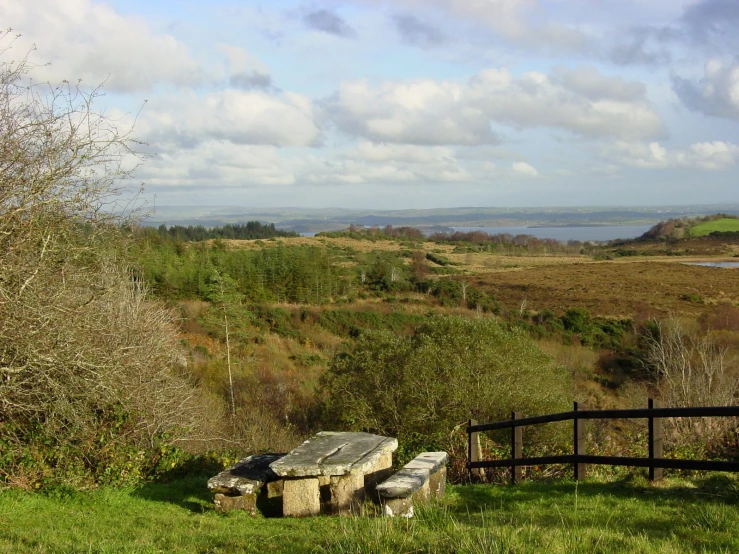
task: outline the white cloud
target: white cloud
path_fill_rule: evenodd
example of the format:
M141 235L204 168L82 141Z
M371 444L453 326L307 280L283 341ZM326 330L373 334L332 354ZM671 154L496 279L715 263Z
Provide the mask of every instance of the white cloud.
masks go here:
M539 172L535 168L527 163L523 162L514 162L511 167L512 172L514 175L528 177L539 177Z
M225 43L217 43L216 46L226 57L228 61L230 73L235 74L252 71L262 73L269 73L268 67L257 57L240 47Z
M686 106L691 109L709 115L730 118L739 120L739 61L728 63L713 58L705 64L703 78L696 82L673 75L672 80L674 90Z
M143 138L152 144L162 147L192 148L208 140L222 140L240 144L262 144L278 146L297 146L313 144L318 140L319 130L314 120L313 108L309 98L293 93L274 94L258 91L228 89L207 94L203 97L190 93L177 96L159 97L149 102L143 113L139 129Z
M556 68L553 72L552 79L558 81L568 90L594 101L605 99L628 102L644 100L646 92L645 84L635 81L628 81L620 77L612 77L603 75L593 66L583 66L575 69L564 67Z
M506 159L517 160L521 158L521 155L511 150L499 146L483 145L477 146L461 147L456 150L456 157L459 159L475 161L484 161L492 159Z
M731 169L739 160L739 145L719 141L692 144L689 148L669 150L656 142L648 143L635 143L619 142L614 145L603 149L602 154L606 158L628 166L652 169L659 169L676 168L710 170L716 171Z
M335 97L324 103L329 116L340 129L350 134L366 137L374 141L400 142L422 145L445 144L467 144L496 143L497 139L490 129L489 121L481 111L471 106L463 106L460 102L463 92L463 87L454 83L425 80L407 84L394 82L387 82L374 89L370 88L366 80L361 80L342 83Z
M475 172L459 164L452 149L443 147L430 147L402 144L379 144L363 141L353 148L340 154L334 159L316 158L304 167L306 181L316 183L363 183L384 182L407 183L445 183L473 181L477 176Z
M362 141L352 150L346 153L346 157L360 159L372 162L393 161L398 162L425 163L454 158L454 150L446 147L425 147L409 144L395 144L381 143L379 144L367 141Z
M677 153L677 157L678 165L682 167L705 169L706 170L723 170L728 169L736 164L739 159L739 146L734 144L718 141L713 142L706 142L693 144L685 151Z
M179 150L159 154L147 161L136 174L137 179L144 179L148 185L159 188L197 187L205 189L222 188L291 185L295 183L296 179L289 165L279 156L276 148L271 146L240 145L227 142L210 140L203 143L195 150Z
M225 55L228 65L229 85L234 88L249 89L260 89L269 90L273 89L271 76L268 67L257 57L251 54L241 47L223 43L218 43L216 46L219 51Z
M344 151L319 154L319 149L309 153L304 151L298 154L271 146L242 145L218 140L206 140L193 150L181 148L163 151L153 156L137 173L136 177L157 189L166 188L170 189L200 187L208 189L243 187L270 187L284 185L302 185L445 184L481 181L497 175L494 165L489 163L459 164L450 149L435 147L427 148L402 145L375 145L363 143Z
M98 85L107 79L106 88L113 91L147 90L158 83L168 83L181 86L195 86L209 79L208 71L192 57L184 44L168 34L155 34L143 18L120 15L107 5L86 0L36 0L30 1L0 0L0 20L24 36L13 46L20 56L34 43L38 46L31 59L39 65L34 72L35 79L56 83L66 79L74 82L80 79L89 86Z
M393 183L398 184L415 182L417 178L413 171L401 164L387 163L380 163L374 164L356 160L333 160L322 158L312 157L301 160L300 181L310 184L354 184L377 183Z
M463 84L447 81L424 80L407 83L388 81L372 89L365 80L343 82L336 95L323 103L328 115L342 131L371 140L425 145L444 144L478 145L495 143L499 140L490 127L490 121L522 128L549 127L563 129L587 137L614 137L624 139L644 139L664 135L663 123L645 97L645 90L642 84L604 76L589 67L584 72L559 70L560 75L554 78L542 73L530 72L516 77L504 68L483 70Z

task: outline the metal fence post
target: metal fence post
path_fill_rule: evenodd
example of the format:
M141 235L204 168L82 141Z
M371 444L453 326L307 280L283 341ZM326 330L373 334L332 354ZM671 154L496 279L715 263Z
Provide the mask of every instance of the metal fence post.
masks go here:
M662 418L655 418L650 416L648 419L648 455L650 460L663 457L663 443ZM649 466L649 479L652 481L660 481L663 477L663 468ZM648 401L648 410L661 407L660 402L650 398Z
M513 460L522 458L522 433L523 429L521 426L511 427L511 457ZM514 484L522 479L522 467L511 465L511 483ZM520 412L513 411L511 414L511 419L514 420L522 418Z
M580 421L575 412L573 419L574 456L586 455L586 438L584 421ZM580 480L586 478L587 468L587 464L579 463L576 458L574 465L574 480ZM578 412L578 402L574 402L574 411Z

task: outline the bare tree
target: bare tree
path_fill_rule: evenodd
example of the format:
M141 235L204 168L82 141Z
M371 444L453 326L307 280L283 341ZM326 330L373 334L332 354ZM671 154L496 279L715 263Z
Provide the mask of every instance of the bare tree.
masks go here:
M460 286L462 294L462 302L463 306L467 306L467 291L469 287L468 283L464 281L460 281Z
M116 123L96 109L101 89L86 91L65 82L57 86L30 83L28 76L33 65L25 58L0 64L0 436L11 455L22 451L32 439L48 446L47 458L54 458L54 448L67 448L67 458L83 457L91 472L102 470L93 463L118 443L150 447L160 440L170 443L187 438L200 425L197 414L204 409L204 400L184 375L170 311L146 300L145 289L125 260L126 235L123 229L130 216L120 215L120 180L129 176L137 162L131 130L120 132ZM12 54L12 38L8 31L0 36L0 59ZM3 469L6 479L13 477L13 462ZM56 459L55 469L64 464Z

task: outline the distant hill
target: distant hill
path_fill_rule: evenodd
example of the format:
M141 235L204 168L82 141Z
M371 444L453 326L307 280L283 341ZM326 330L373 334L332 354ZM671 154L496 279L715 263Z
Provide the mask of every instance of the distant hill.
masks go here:
M711 236L717 235L721 236L729 233L734 234L739 234L739 218L732 216L728 216L704 222L693 227L689 228L690 235L694 237L710 235Z
M687 238L708 236L715 237L735 236L739 239L739 216L722 213L718 213L701 217L689 218L672 218L658 223L636 240L678 240Z
M518 208L484 207L458 207L410 210L356 210L333 208L320 209L304 208L280 208L258 209L234 206L159 206L142 224L156 227L163 223L169 225L215 227L257 220L267 224L272 223L279 229L295 231L299 233L312 233L345 229L352 225L368 227L376 226L415 227L425 232L450 231L455 227L556 227L622 225L651 225L669 218L693 218L721 212L739 216L739 205L656 206L636 207L524 207Z

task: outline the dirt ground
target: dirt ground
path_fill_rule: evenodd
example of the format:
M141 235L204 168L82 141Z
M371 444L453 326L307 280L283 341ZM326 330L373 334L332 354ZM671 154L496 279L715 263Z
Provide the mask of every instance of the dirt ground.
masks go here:
M594 315L631 317L637 314L652 316L680 313L697 315L710 310L719 302L730 302L739 306L739 270L685 265L689 258L664 257L637 261L630 260L565 262L560 264L481 273L467 277L471 283L493 296L507 309L519 309L524 302L526 309L538 311L549 309L561 312L573 307L587 308Z

